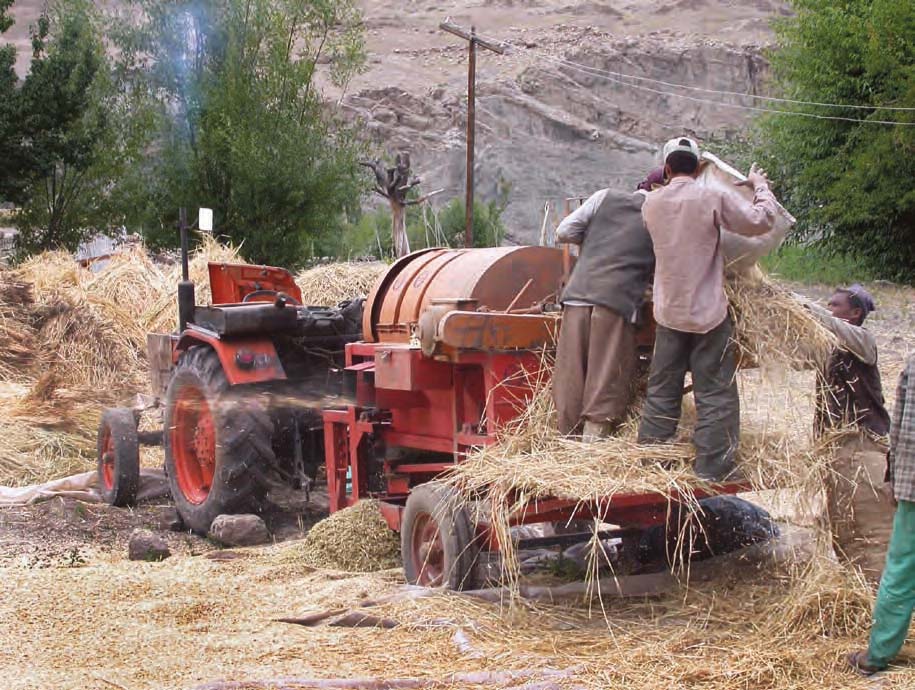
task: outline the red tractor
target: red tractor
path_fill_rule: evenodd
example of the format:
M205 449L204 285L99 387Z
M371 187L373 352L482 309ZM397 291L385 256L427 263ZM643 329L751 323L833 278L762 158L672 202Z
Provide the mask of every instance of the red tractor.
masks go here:
M154 392L164 396L164 443L169 484L180 515L192 530L205 533L218 513L259 511L268 488L278 483L305 490L323 461L332 513L365 498L379 498L383 516L401 538L405 574L410 582L459 588L473 587L485 573L484 552L497 552L500 545L487 524L479 523L432 480L478 447L493 443L497 428L517 417L542 379L543 350L553 345L559 322L558 294L570 263L562 250L543 247L507 247L484 249L429 249L398 259L378 281L365 302L358 300L329 309L304 306L289 273L276 268L211 264L212 307L194 306L193 285L186 281L179 286L180 331L174 335L149 335L149 346ZM625 495L592 504L561 500L541 501L514 520L516 524L559 522L596 515L627 530L661 524L667 513L667 498L656 495ZM138 434L133 412L111 409L103 416L99 439L99 465L103 489L113 503L129 502L135 493L138 441L155 442L155 434ZM585 533L525 540L524 546L572 543L592 537ZM640 337L644 359L650 354L654 328L649 315Z

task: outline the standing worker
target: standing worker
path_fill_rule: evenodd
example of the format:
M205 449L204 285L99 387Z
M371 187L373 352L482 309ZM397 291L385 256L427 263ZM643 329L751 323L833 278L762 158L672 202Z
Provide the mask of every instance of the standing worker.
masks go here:
M879 582L891 529L891 498L878 488L883 484L886 453L885 438L889 432L890 418L886 409L879 368L876 338L863 325L866 318L876 308L871 295L858 283L838 290L831 296L826 309L800 296L796 296L825 327L837 336L838 346L831 354L824 370L818 379L815 430L818 437L830 429L857 429L858 433L844 440L836 455L827 483L827 508L834 546L839 557L859 566L872 584Z
M915 607L915 354L908 359L900 378L891 425L887 472L897 506L884 570L876 600L868 649L852 653L848 658L850 664L859 674L868 675L884 670L900 651L906 639Z
M557 230L558 241L581 245L580 255L562 297L563 313L553 377L553 395L558 412L560 433L569 434L583 427L582 440L591 442L608 436L624 418L632 398L637 362L635 321L644 300L654 263L651 240L642 223L641 210L645 195L605 189L596 193L561 223Z
M642 209L644 221L653 243L656 260L653 296L655 319L658 325L645 405L639 430L639 443L667 442L675 436L679 423L686 372L691 371L698 418L693 439L697 452L695 470L700 478L719 481L728 478L735 469L735 457L739 434L739 397L736 380L736 354L731 346L733 328L724 287L724 260L721 245L722 227L738 235L757 236L772 231L778 208L764 172L753 166L746 181L736 184L754 187L754 202L697 184L695 177L699 166L699 148L694 140L683 137L668 141L662 151L667 185L648 194Z

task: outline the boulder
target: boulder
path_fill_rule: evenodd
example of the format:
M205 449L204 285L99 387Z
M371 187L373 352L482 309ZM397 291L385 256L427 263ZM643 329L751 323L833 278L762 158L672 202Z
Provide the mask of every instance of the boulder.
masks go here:
M128 556L131 561L161 561L167 558L171 555L170 549L165 541L162 537L147 529L135 529L131 534L128 545Z
M175 508L171 507L167 507L160 510L159 515L159 528L164 531L181 532L186 530L183 521Z
M209 537L223 545L235 547L242 546L249 546L267 543L272 539L265 523L259 516L251 514L240 514L238 515L220 515L215 518L210 528Z

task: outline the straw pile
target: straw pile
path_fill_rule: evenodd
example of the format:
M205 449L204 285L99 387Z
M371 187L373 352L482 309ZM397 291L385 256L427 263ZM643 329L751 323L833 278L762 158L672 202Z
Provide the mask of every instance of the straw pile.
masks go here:
M821 367L837 344L835 337L824 327L785 289L772 282L759 267L755 266L746 272L729 276L725 284L735 325L735 337L742 362L746 365L754 364L766 368L783 368L806 369Z
M332 305L361 296L367 296L379 276L389 267L383 262L356 262L354 263L334 263L321 265L302 271L296 278L296 282L301 290L304 304L325 306Z
M398 537L389 527L381 515L377 500L363 500L352 507L341 510L314 525L301 542L291 544L283 551L282 560L286 562L300 562L313 567L334 569L352 572L370 572L398 567L400 563L400 546Z
M180 278L180 266L163 267L152 263L142 246L115 256L97 273L80 266L68 252L47 252L0 274L0 384L6 384L0 396L0 414L6 431L0 445L0 484L20 484L46 480L95 466L95 435L100 411L108 406L130 403L134 394L147 390L146 333L150 331L172 331L176 325L175 286ZM236 250L206 238L192 256L191 267L201 301L209 295L207 261L241 261Z
M67 252L49 252L32 258L0 276L0 381L26 384L29 388L17 397L5 399L2 413L15 420L13 436L0 448L0 484L51 478L74 469L85 469L92 450L99 411L106 406L129 403L134 394L147 390L146 333L174 331L177 320L175 289L181 277L181 264L161 265L153 262L141 246L114 256L96 273L79 265ZM385 263L329 264L302 272L297 279L308 304L329 305L367 293L385 267ZM206 303L210 296L208 262L244 263L237 248L225 246L205 234L189 262L190 279L195 282L197 303Z

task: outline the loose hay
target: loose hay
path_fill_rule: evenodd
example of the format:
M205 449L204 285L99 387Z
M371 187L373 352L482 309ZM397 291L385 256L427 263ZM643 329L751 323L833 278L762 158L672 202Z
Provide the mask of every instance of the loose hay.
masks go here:
M282 557L286 562L301 562L314 567L329 568L354 572L371 572L398 567L400 563L400 544L397 534L391 531L380 512L378 502L373 500L363 500L352 507L341 510L314 525L303 540L289 545L285 550Z
M741 361L767 368L782 369L786 368L805 369L822 367L837 343L836 338L795 299L790 292L771 281L758 266L742 274L730 275L725 285L735 325L735 337Z
M699 508L692 490L711 487L694 474L691 415L684 413L678 436L669 444L640 444L636 442L638 419L635 413L616 436L589 445L558 433L550 386L541 384L520 418L499 432L497 443L473 453L466 461L455 466L444 480L475 513L477 519L490 524L503 548L502 577L511 592L517 589L520 568L510 531L511 521L541 499L554 498L592 504L624 494L654 494L666 501L676 494L688 517ZM747 419L745 415L737 461L743 475L754 491L777 487L794 491L807 499L820 490L838 438L831 436L813 444L806 434L798 438L767 419ZM588 577L596 577L600 549L593 544ZM782 419L783 424L792 425L793 418Z
M336 263L320 265L303 271L296 276L296 282L302 292L303 302L308 305L329 306L335 305L343 301L366 296L382 273L387 269L388 265L382 262L357 262L355 263Z

